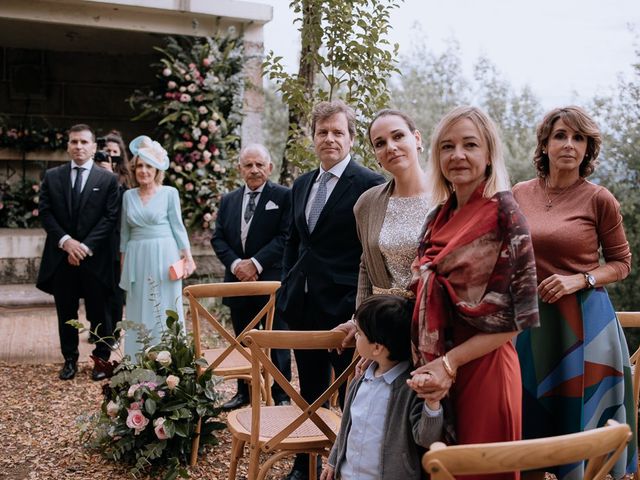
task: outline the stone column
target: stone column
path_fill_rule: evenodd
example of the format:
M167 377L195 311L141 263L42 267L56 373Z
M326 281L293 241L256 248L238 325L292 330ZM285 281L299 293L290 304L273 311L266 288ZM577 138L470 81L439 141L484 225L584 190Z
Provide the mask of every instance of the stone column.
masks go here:
M246 25L244 32L244 71L246 80L245 85L243 104L242 143L243 146L250 143L263 143L264 139L262 129L262 115L264 108L264 99L262 70L261 66L264 56L263 29L263 25Z

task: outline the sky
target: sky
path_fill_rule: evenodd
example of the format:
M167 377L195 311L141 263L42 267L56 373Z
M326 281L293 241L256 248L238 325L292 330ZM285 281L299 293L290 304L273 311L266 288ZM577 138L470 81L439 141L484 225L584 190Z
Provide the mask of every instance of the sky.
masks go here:
M470 78L472 65L481 55L489 58L514 88L530 87L546 109L571 103L585 104L596 94L605 93L616 85L618 76L631 77L631 65L640 59L635 53L640 47L640 0L405 0L391 17L392 30L389 39L400 44L400 55L408 53L418 34L426 39L428 47L435 52L443 52L447 40L454 38L459 43L466 75ZM249 0L273 5L273 20L264 27L265 52L271 50L283 57L289 71L297 71L299 36L293 14L289 9L289 0Z

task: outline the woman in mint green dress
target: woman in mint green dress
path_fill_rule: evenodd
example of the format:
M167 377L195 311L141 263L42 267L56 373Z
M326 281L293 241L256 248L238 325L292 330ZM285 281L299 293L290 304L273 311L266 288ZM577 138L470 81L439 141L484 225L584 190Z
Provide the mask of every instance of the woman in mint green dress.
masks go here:
M183 279L195 271L195 264L191 255L188 237L182 218L178 191L172 187L162 185L164 173L169 164L167 153L158 143L145 136L139 136L131 142L130 149L135 156L133 162L135 188L126 191L123 197L120 249L122 266L120 287L127 292L126 319L143 324L151 333L154 341L159 340L166 316L166 309L176 310L183 323L182 292L182 279L173 280L169 279L169 266L182 258L186 259ZM135 361L135 355L141 347L137 340L137 332L130 330L125 337L125 354Z

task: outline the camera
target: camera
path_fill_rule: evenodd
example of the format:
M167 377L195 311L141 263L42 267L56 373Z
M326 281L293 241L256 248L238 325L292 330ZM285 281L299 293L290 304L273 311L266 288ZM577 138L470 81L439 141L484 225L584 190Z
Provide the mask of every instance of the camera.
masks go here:
M110 163L112 161L109 155L105 152L99 150L95 152L94 157L93 157L95 162L108 162Z

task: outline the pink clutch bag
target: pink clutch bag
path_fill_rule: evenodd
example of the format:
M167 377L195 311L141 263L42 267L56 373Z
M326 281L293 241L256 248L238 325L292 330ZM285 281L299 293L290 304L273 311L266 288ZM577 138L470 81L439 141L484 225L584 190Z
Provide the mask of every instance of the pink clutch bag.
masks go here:
M185 264L185 259L183 258L169 266L169 278L174 281L180 279L184 276Z

